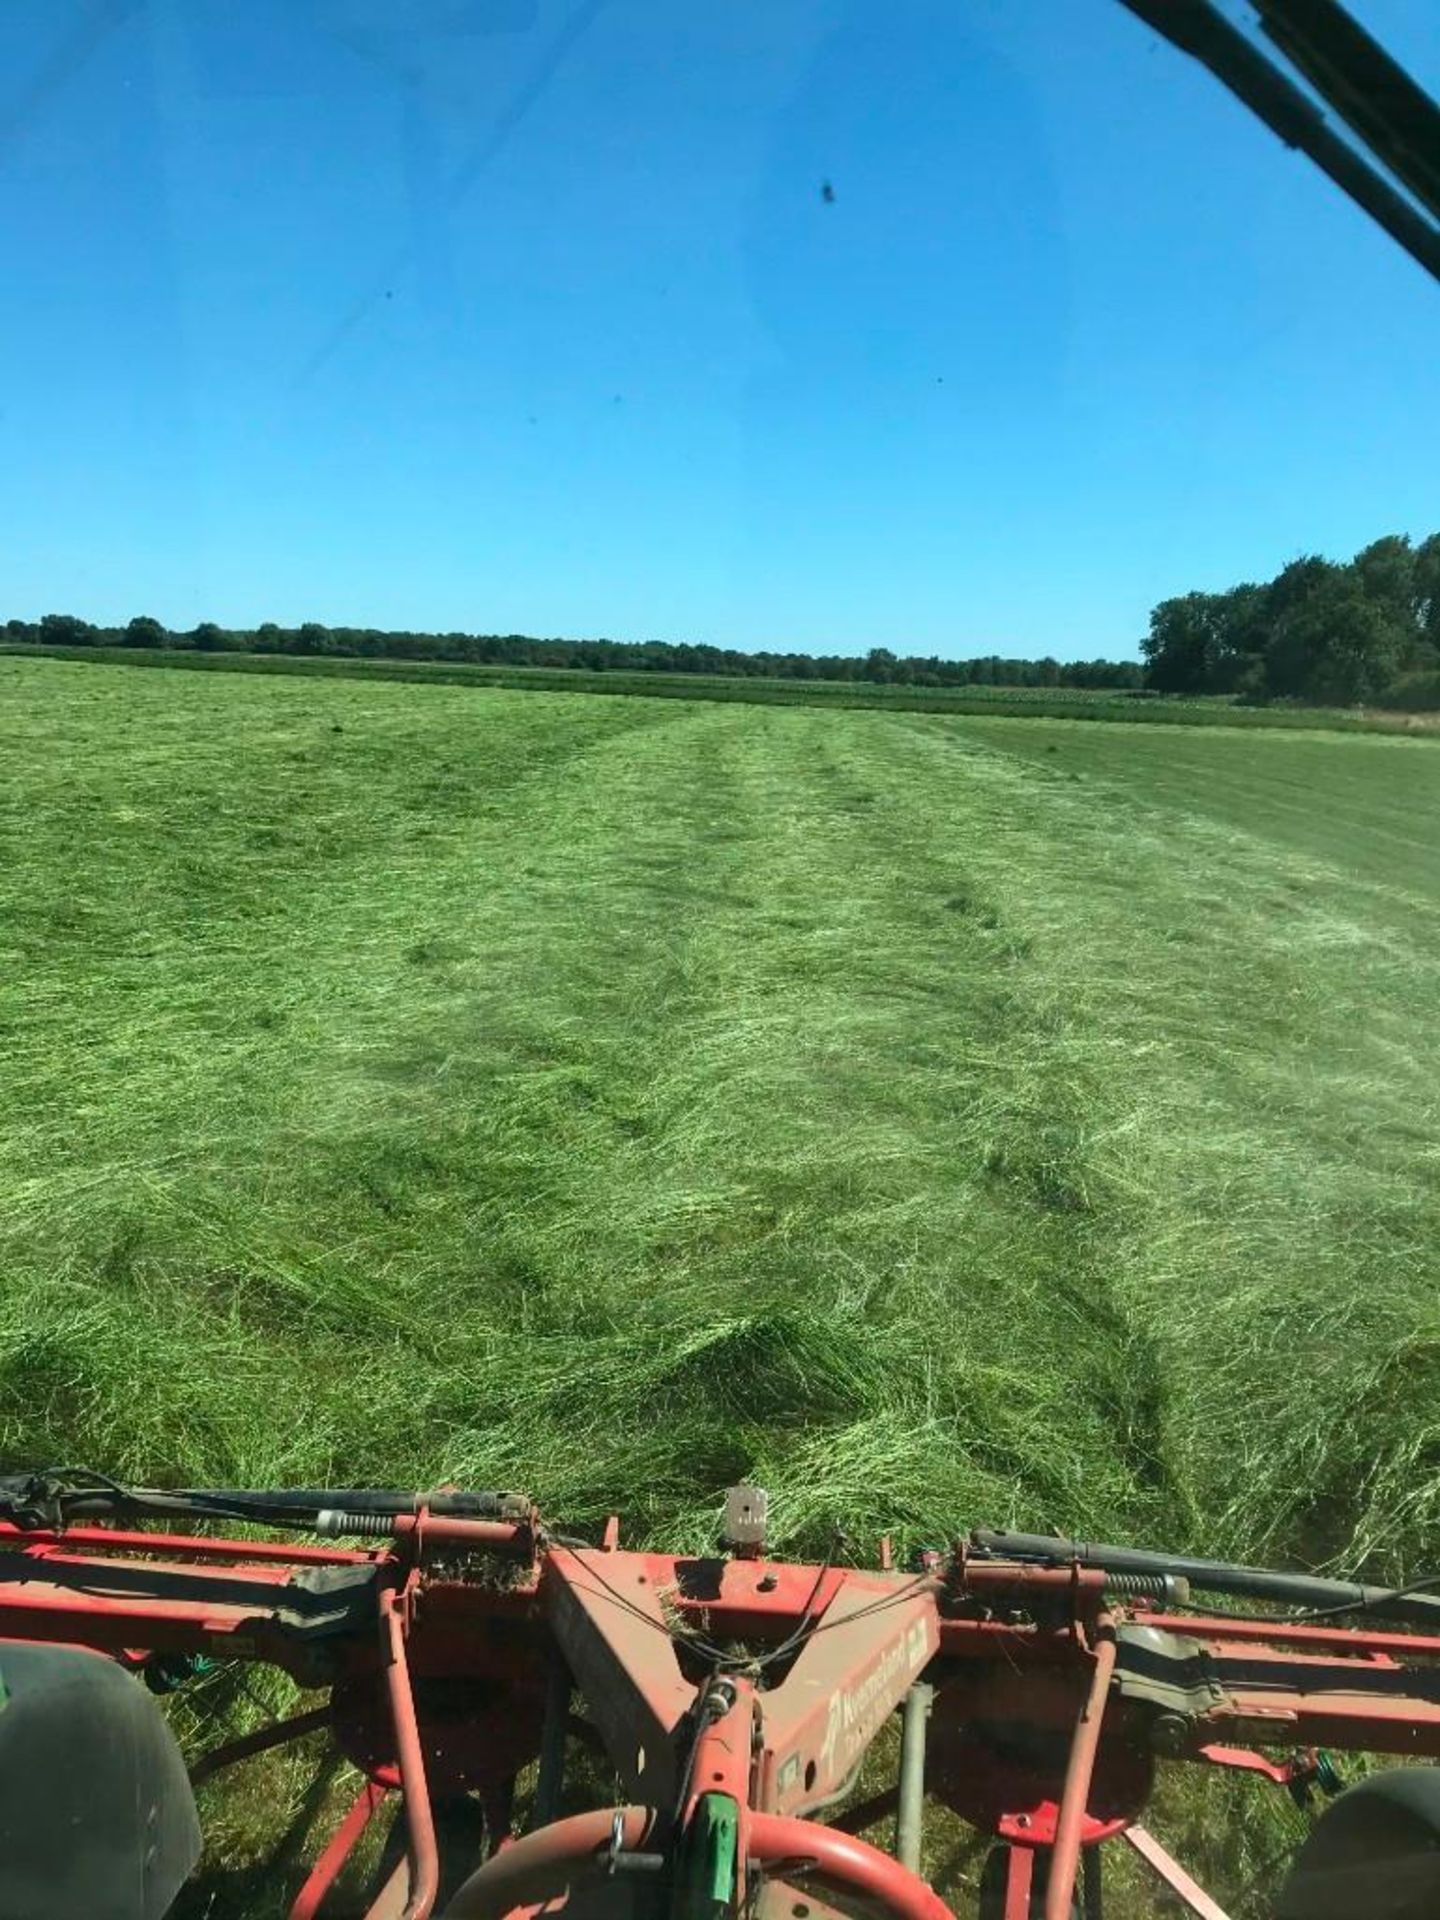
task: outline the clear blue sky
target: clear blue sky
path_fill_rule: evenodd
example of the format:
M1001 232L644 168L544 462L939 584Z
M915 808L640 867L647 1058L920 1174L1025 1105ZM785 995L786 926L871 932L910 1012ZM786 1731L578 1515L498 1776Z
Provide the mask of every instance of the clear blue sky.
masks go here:
M1379 533L1440 528L1440 288L1211 81L1109 0L343 0L7 0L0 21L0 615L345 623L708 641L826 651L1131 653L1157 597L1269 573L1301 550L1343 555ZM1431 87L1440 90L1440 9L1433 0L1352 0L1355 10Z

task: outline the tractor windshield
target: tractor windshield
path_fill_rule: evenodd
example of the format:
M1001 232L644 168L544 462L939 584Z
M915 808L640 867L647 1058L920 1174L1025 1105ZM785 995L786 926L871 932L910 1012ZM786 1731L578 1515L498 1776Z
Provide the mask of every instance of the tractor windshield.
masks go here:
M1440 1537L1440 10L1433 0L728 0L9 0L0 16L0 1612L0 1918L92 1908L123 1879L134 1919L538 1912L564 1897L581 1920L820 1920L881 1909L927 1920L1097 1920L1373 1913L1392 1858L1421 1863L1396 1898L1432 1902ZM90 1730L68 1761L52 1703Z

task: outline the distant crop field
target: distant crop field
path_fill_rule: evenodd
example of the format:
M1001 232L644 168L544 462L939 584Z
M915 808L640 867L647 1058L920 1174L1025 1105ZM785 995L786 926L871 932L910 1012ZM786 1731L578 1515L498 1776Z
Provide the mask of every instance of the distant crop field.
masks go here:
M522 1485L577 1529L621 1511L630 1540L704 1547L726 1483L749 1476L771 1488L780 1545L818 1550L892 1531L902 1552L982 1521L1400 1575L1440 1559L1440 747L1427 739L516 693L333 677L151 673L10 656L0 660L0 1441L9 1464L78 1460L147 1481ZM1216 1866L1219 1891L1247 1910L1233 1848ZM232 1858L259 1843L231 1818Z

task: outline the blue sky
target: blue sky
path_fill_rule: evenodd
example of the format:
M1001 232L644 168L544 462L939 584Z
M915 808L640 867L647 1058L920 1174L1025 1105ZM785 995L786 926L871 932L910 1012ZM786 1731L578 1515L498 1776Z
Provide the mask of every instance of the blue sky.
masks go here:
M1112 0L738 0L715 8L629 0L9 0L0 29L0 614L341 623L660 638L825 651L1132 653L1157 597L1269 573L1301 550L1343 555L1379 533L1440 528L1440 290L1321 178ZM1440 11L1431 0L1352 0L1362 20L1440 91Z

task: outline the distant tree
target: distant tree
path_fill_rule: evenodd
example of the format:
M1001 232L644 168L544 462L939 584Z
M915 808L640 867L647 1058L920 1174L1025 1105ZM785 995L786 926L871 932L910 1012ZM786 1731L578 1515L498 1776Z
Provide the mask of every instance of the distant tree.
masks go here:
M1296 599L1276 623L1265 657L1265 690L1273 694L1296 696L1323 704L1348 705L1373 701L1382 696L1396 677L1406 652L1406 632L1381 603L1367 596L1361 581L1351 570L1333 568L1329 577L1313 581L1305 597Z
M1306 555L1288 563L1264 590L1263 620L1267 632L1261 678L1261 690L1267 697L1305 697L1311 663L1309 650L1326 630L1331 613L1344 597L1347 570L1317 555Z
M121 636L122 644L139 647L163 647L168 645L171 637L169 631L158 620L148 616L137 616L128 622Z
M984 655L961 660L905 655L877 646L864 655L813 656L766 648L748 652L695 641L630 643L603 637L578 640L517 634L427 633L306 624L289 630L270 621L243 633L206 621L180 636L144 615L120 629L97 628L72 616L50 615L42 623L8 622L7 637L73 645L117 641L134 646L190 646L207 651L226 649L560 667L933 686L1062 687L1348 699L1379 698L1374 690L1388 672L1418 685L1417 676L1440 673L1440 539L1440 533L1413 546L1407 535L1390 535L1369 544L1345 567L1311 554L1291 562L1269 584L1242 583L1226 591L1175 595L1154 608L1142 660L1057 661Z
M1312 554L1293 560L1268 584L1245 583L1223 593L1191 593L1161 602L1152 612L1150 633L1143 644L1146 685L1160 692L1260 694L1346 704L1377 698L1400 670L1424 667L1428 657L1419 649L1420 568L1407 536L1387 536L1364 549L1348 567ZM1434 568L1440 582L1439 555Z
M65 614L45 614L39 623L41 641L46 644L75 646L95 644L98 637L97 630L94 625L76 616Z
M1435 533L1420 543L1414 551L1413 578L1414 605L1419 640L1440 649L1440 533Z
M1344 569L1319 555L1304 555L1286 564L1265 589L1265 617L1270 626L1316 594L1332 590Z
M1433 669L1402 674L1386 691L1376 704L1395 710L1406 712L1434 712L1440 709L1440 670Z
M1252 583L1243 583L1215 597L1214 613L1217 655L1213 692L1251 694L1263 689L1263 660L1270 633L1266 587Z
M1140 645L1147 664L1149 683L1163 693L1200 693L1214 690L1224 651L1217 614L1216 596L1196 591L1160 602L1152 611L1149 632Z
M1352 569L1366 598L1382 609L1395 624L1402 627L1415 621L1415 554L1408 536L1390 535L1376 540L1357 553L1352 563Z

